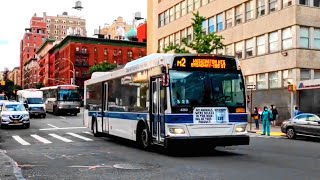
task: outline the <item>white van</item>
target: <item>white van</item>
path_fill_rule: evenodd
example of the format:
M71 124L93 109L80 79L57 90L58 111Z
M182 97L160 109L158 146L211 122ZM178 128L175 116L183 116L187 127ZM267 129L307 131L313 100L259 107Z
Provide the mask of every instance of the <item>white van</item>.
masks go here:
M27 109L28 109L30 115L30 119L32 117L39 117L45 118L46 116L45 103L44 105L43 98L43 92L37 89L26 89L24 90L19 90L17 93L17 101L24 104L26 108Z

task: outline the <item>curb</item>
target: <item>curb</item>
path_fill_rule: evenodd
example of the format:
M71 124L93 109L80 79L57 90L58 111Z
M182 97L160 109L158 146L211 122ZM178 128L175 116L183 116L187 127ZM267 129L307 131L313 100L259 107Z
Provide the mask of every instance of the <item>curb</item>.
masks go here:
M280 135L271 135L269 136L280 137L285 137L287 136L283 133ZM247 130L248 133L253 133L258 134L258 132L250 130ZM259 133L260 133L260 132L259 131ZM272 133L272 132L271 131L271 133ZM278 132L277 131L277 133L278 133Z

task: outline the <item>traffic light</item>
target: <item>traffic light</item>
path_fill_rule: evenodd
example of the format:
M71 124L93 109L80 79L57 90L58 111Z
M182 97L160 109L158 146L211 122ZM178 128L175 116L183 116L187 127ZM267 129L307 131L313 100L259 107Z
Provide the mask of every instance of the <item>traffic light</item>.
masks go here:
M289 85L288 86L288 91L291 92L295 92L296 90L296 86L291 84Z
M1 83L2 86L5 86L5 81L2 80Z

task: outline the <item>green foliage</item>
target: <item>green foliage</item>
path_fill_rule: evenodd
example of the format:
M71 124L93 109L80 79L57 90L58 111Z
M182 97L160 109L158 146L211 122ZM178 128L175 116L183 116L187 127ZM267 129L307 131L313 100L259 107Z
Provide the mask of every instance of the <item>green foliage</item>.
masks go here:
M95 65L91 67L90 68L89 70L91 74L94 72L106 72L111 70L117 67L115 64L105 63L105 62L97 65Z
M191 49L195 51L200 54L210 54L215 50L222 49L224 46L223 42L222 44L223 37L214 33L212 33L206 34L202 29L202 22L206 20L206 18L202 16L199 15L199 12L195 13L193 13L194 17L192 18L193 24L192 22L193 32L193 39L190 43L187 38L185 38L181 39L182 45L176 45L170 44L162 50L166 53L170 51L174 51L174 53L190 53L188 49L187 48Z
M41 82L40 82L36 84L35 87L36 89L40 89L40 88L44 87L44 84Z
M21 86L15 85L13 84L15 83L10 80L6 79L5 81L5 85L4 86L0 86L0 93L4 93L9 99L14 96L15 96L14 91L16 91L22 89Z

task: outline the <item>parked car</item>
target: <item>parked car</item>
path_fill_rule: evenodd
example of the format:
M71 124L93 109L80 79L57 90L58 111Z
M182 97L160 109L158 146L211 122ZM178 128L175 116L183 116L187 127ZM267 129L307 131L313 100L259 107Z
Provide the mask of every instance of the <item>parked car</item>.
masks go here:
M7 101L8 102L3 102L3 103L0 109L0 122L1 128L5 127L6 126L22 126L26 128L29 128L30 126L30 119L28 111L27 111L22 103L17 102L13 102Z
M288 121L284 121L281 126L281 131L286 134L286 135L289 139L293 139L296 138L297 135L307 135L318 136L320 137L320 117L314 114L304 113L305 114L300 114L296 116Z

